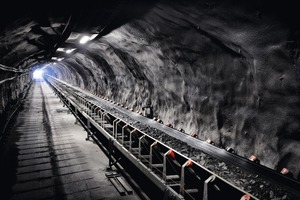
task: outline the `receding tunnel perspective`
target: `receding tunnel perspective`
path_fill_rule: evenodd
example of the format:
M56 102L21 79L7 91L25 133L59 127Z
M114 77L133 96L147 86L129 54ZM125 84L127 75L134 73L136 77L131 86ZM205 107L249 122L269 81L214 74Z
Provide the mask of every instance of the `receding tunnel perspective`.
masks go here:
M292 0L280 1L258 0L254 1L168 0L147 1L143 0L100 1L91 5L62 5L58 7L55 3L7 5L0 12L0 200L43 199L198 199L210 200L221 199L271 199L300 200L300 28L299 23L300 13L296 4Z

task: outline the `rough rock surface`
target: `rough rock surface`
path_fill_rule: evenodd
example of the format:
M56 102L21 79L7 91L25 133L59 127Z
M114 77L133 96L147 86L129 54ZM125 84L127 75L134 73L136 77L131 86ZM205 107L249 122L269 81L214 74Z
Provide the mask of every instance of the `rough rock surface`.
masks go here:
M86 47L85 52L75 54L76 59L70 58L53 68L58 71L62 68L59 78L64 79L88 89L109 97L138 110L149 101L154 107L155 114L164 121L184 128L187 132L198 131L201 139L211 138L220 147L232 146L241 155L248 157L252 154L258 155L262 164L278 170L286 166L294 173L296 179L299 175L300 144L299 139L300 132L299 59L299 32L280 17L258 9L265 9L254 5L244 5L236 1L233 5L217 2L208 5L204 2L196 3L174 3L164 2L156 5L140 19L136 19L120 27Z
M262 165L278 170L285 166L290 170L296 179L300 179L299 161L300 157L300 93L299 45L300 33L298 20L300 16L296 6L292 1L271 1L267 0L247 1L185 1L157 1L141 16L131 20L103 36L98 38L59 63L47 65L46 72L70 83L98 93L137 109L148 103L153 105L155 115L165 122L170 122L176 127L182 127L187 133L198 131L200 140L210 138L220 147L232 146L240 155L248 157L253 153L259 157ZM1 14L1 25L5 24L5 29L1 28L0 41L0 64L18 69L28 69L38 63L34 61L40 59L44 48L53 45L63 31L62 20L52 24L52 29L46 29L44 21L32 21L29 15L6 22ZM2 111L8 105L10 93L8 88L3 89L9 93L0 95ZM0 81L6 79L1 75Z

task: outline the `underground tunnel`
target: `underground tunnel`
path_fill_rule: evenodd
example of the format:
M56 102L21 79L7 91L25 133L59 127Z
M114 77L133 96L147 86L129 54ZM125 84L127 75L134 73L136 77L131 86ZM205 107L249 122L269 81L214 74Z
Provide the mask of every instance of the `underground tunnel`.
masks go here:
M30 3L17 6L12 3L2 7L0 13L0 119L1 199L214 199L222 197L229 199L300 199L300 181L300 37L299 14L295 1L281 1L258 0L252 1L219 0L177 1L163 0L149 1L126 0L102 1L89 5L56 5L48 1L42 5Z

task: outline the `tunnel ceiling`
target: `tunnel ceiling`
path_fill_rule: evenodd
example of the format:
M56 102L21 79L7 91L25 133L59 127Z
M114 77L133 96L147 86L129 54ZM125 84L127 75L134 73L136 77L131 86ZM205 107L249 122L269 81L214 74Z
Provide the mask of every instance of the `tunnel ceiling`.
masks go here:
M1 8L0 16L0 81L38 65L45 64L47 72L73 84L108 97L138 110L144 105L149 103L153 105L156 116L179 127L184 128L187 133L198 132L200 139L212 138L220 147L233 146L241 155L257 154L265 165L272 168L289 166L298 177L299 169L297 162L300 158L300 105L299 88L300 84L299 53L299 14L296 4L292 1L272 1L268 0L242 1L233 0L219 1L204 0L200 1L101 1L97 4L60 6L52 4L8 6ZM78 43L84 34L93 38L85 44ZM69 49L74 50L69 54L65 53Z
M69 49L76 48L76 44L73 38L80 37L84 34L91 35L96 33L98 38L108 33L112 30L125 23L132 18L137 17L147 10L150 4L142 1L123 1L115 0L113 1L101 1L97 3L86 5L61 5L54 2L49 3L35 4L15 5L3 6L0 13L1 41L1 64L17 68L27 68L35 64L50 61L52 57L60 56L57 48L67 48ZM139 9L134 9L137 5Z

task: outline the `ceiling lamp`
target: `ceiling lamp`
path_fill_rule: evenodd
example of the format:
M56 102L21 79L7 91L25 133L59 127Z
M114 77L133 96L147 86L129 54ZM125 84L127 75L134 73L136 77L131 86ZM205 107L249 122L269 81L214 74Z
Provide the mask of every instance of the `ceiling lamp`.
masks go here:
M64 59L65 58L52 57L52 60L55 60L60 61Z
M76 48L69 49L65 48L61 48L61 47L56 50L59 52L64 52L68 54L74 51L75 49Z
M69 54L75 50L76 49L68 49L65 51L68 55Z
M89 38L89 36L84 36L80 39L79 43L84 44L89 41L90 36Z
M79 42L79 43L84 44L91 40L92 40L99 34L93 34L89 36L86 35L82 36Z

